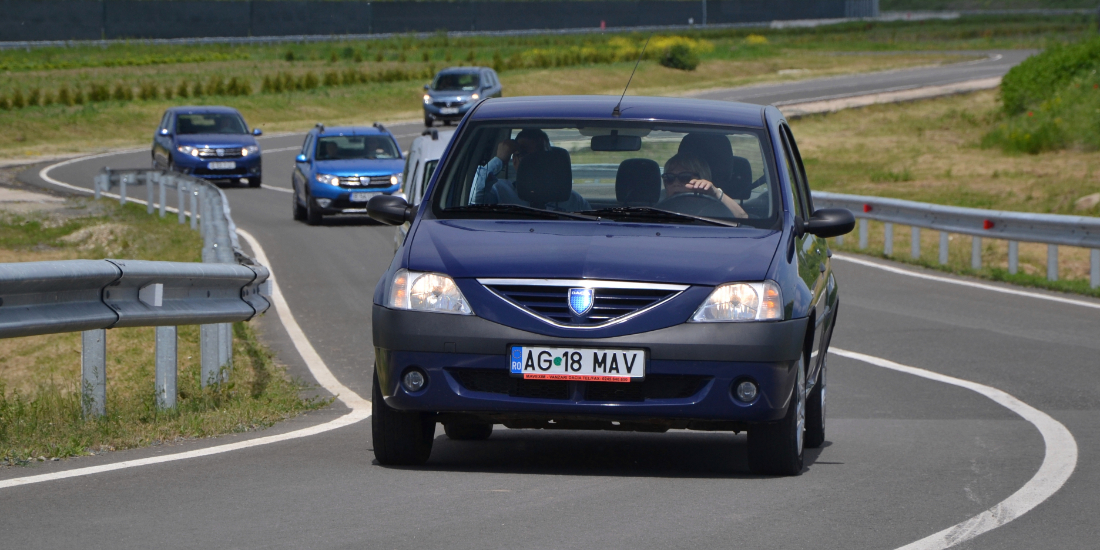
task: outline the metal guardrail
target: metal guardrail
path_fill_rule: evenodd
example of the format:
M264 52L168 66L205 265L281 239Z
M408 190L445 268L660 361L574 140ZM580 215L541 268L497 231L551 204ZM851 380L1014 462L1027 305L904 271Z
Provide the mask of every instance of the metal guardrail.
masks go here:
M232 363L231 322L249 320L268 309L268 270L241 251L226 198L216 185L192 177L155 170L105 170L95 177L94 192L97 199L106 194L118 198L123 205L130 200L126 195L136 185L145 185L147 213L175 211L181 225L190 217L191 226L203 234L203 263L167 262L128 260L80 260L0 264L0 338L81 331L82 335L82 399L85 415L102 416L106 413L106 329L145 326L156 326L155 383L157 407L165 409L176 407L177 351L177 325L200 325L201 384L205 386L223 382ZM178 208L169 208L165 202L170 189L176 190ZM117 185L118 194L109 193Z
M1092 288L1100 288L1100 218L1092 217L1000 211L948 206L887 198L820 192L813 192L814 207L845 208L851 211L859 221L859 248L866 248L868 244L868 219L884 222L885 240L884 251L886 255L893 255L893 228L894 224L912 227L910 256L918 259L921 254L920 228L940 231L939 260L941 264L947 264L949 234L954 233L972 236L971 267L979 270L982 264L981 245L983 237L1008 241L1008 272L1014 274L1018 271L1018 242L1027 242L1048 244L1047 279L1058 280L1058 246L1090 248L1090 284Z

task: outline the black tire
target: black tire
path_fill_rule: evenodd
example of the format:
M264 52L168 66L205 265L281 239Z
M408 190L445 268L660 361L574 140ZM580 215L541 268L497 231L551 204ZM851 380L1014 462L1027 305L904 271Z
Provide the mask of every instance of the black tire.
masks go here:
M493 431L493 424L470 421L464 422L450 422L444 423L445 432L449 439L456 440L484 440L489 438Z
M306 208L300 204L298 195L296 189L292 196L292 207L293 219L297 221L304 221L307 215Z
M262 176L258 176L254 177L248 177L248 186L252 188L257 188L261 187L262 181Z
M748 464L750 472L760 475L796 476L801 474L804 466L805 387L805 362L804 357L798 364L797 378L785 417L779 422L763 424L750 428L748 432Z
M387 406L383 399L376 373L373 379L372 404L372 434L375 457L379 464L401 466L420 465L428 460L433 446L435 422L424 418L422 413L398 411Z
M434 119L429 116L425 116L424 123L425 127L431 128L433 126L434 120Z
M306 200L306 222L308 225L315 226L321 224L323 216L318 210L318 208L311 196L307 195Z

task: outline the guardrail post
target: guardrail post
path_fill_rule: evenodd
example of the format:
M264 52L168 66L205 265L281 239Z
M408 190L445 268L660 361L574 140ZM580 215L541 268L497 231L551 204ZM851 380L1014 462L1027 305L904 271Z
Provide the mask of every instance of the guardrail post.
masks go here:
M164 177L162 176L157 178L158 182L159 190L159 217L164 218L166 215L166 191Z
M1100 287L1100 249L1092 249L1090 253L1091 266L1090 271L1090 284L1091 288L1096 288Z
M206 387L219 381L219 326L216 324L206 324L200 326L201 383L201 387Z
M221 374L221 382L226 382L228 379L228 371L231 366L232 356L232 343L231 324L227 323L221 323L218 325L219 331L219 366Z
M147 197L146 198L147 214L151 215L154 210L154 191L152 183L152 173L146 172L144 176Z
M1018 271L1018 253L1019 243L1015 241L1009 241L1008 246L1008 269L1009 273L1015 275Z
M884 255L888 256L892 255L893 249L893 223L888 222L884 224Z
M918 259L921 257L921 253L920 228L916 226L911 226L911 258Z
M127 187L129 176L125 174L120 175L120 187L119 200L121 205L125 205L127 202Z
M188 182L187 185L188 192L190 199L190 226L192 230L197 229L197 219L198 221L197 206L198 191L195 187L193 182Z
M161 410L176 408L177 392L177 326L157 326L156 331L155 358L155 387L157 408Z
M186 210L184 204L184 187L183 182L178 179L174 176L167 176L171 178L171 182L175 187L177 191L177 206L178 224L185 224L185 214Z
M859 249L866 249L868 245L868 220L865 218L861 218L859 221Z
M972 252L971 265L973 270L980 270L982 265L982 240L980 236L972 236Z
M100 417L105 416L106 390L105 360L106 350L106 331L102 329L95 329L82 332L82 372L81 393L82 409L85 417Z
M198 193L198 205L200 217L199 228L200 235L205 238L206 232L206 222L208 210L206 202L206 191L205 186L199 186L197 193Z
M1047 258L1047 278L1051 281L1058 281L1058 272L1059 268L1058 263L1058 245L1048 245Z
M949 233L945 231L940 231L939 254L939 264L944 265L948 264L949 254Z
M835 241L837 246L842 246L844 241L843 237L845 236L841 235L838 235L840 236L837 236Z

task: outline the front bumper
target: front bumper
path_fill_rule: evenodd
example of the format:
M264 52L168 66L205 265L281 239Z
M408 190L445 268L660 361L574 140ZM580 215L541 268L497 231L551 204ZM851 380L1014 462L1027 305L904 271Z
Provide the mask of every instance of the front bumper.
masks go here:
M235 179L249 177L260 177L262 173L262 156L257 154L246 157L224 158L198 158L188 155L173 153L173 165L177 171L197 178L215 180ZM212 169L208 167L210 162L223 162L230 161L235 163L235 168L229 169Z
M795 370L804 340L808 319L766 323L742 323L684 324L644 333L601 339L549 337L504 326L478 317L391 310L375 304L373 318L377 376L387 405L397 409L473 416L510 425L527 425L554 418L557 422L616 421L668 428L743 429L748 423L776 421L784 416L796 377ZM512 344L576 347L641 348L649 352L645 383L550 382L510 378L508 352ZM400 376L410 367L422 368L429 380L426 387L413 394L399 385ZM747 404L733 399L730 387L748 378L758 383L758 398Z
M437 120L458 120L464 117L467 112L478 102L474 101L457 106L458 112L445 114L442 111L443 107L439 107L432 104L423 104L425 116Z
M344 187L325 184L312 180L310 184L309 192L312 199L326 199L331 201L328 206L322 207L315 202L315 207L323 214L328 215L345 213L350 214L365 214L370 197L378 195L390 195L400 191L401 184L384 187ZM352 193L370 193L366 201L351 201Z

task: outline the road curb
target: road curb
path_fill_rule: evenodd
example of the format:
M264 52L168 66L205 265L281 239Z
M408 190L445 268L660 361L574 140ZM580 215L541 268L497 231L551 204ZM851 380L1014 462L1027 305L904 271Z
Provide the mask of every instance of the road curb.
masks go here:
M1002 77L993 77L943 85L921 87L870 94L825 99L807 102L780 104L776 104L787 119L795 119L809 115L831 113L842 110L865 107L880 104L898 103L943 97L997 88L1000 84Z

